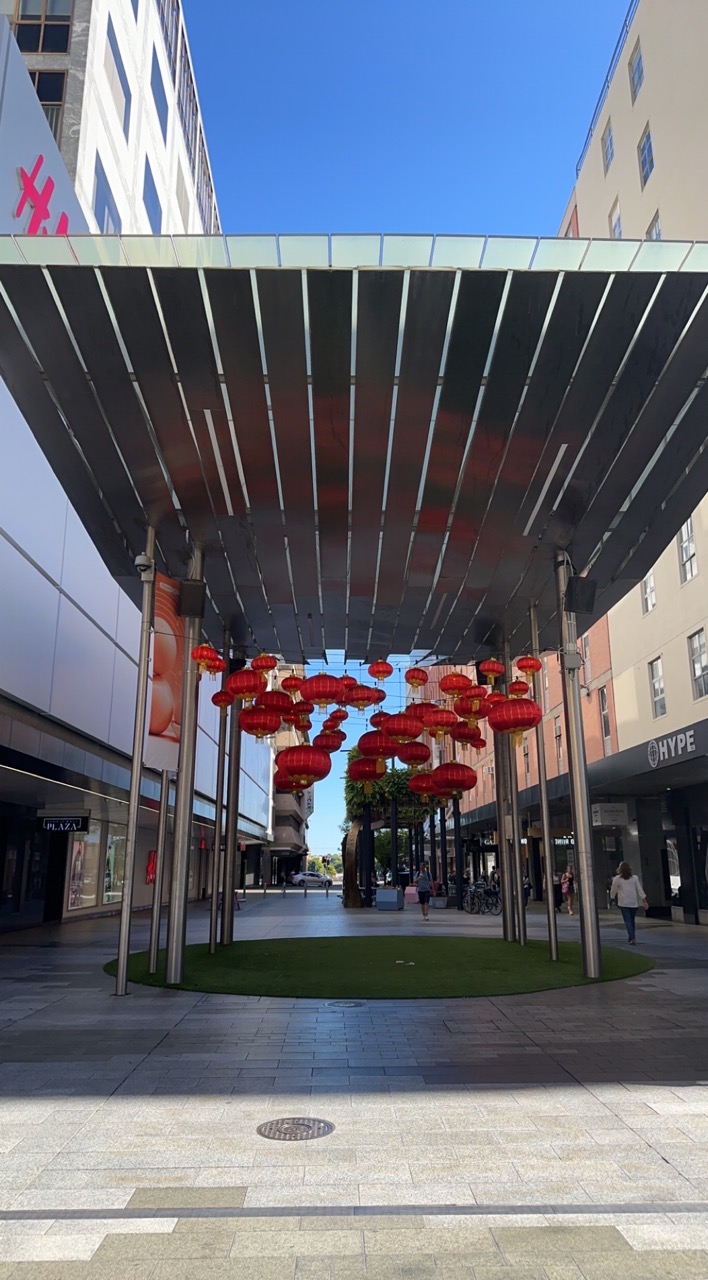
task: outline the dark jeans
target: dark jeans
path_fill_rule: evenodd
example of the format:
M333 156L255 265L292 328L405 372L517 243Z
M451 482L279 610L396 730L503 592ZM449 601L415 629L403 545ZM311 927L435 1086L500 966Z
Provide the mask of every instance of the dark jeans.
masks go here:
M620 908L627 931L629 940L634 941L636 936L635 925L635 921L638 908L634 907L622 907Z

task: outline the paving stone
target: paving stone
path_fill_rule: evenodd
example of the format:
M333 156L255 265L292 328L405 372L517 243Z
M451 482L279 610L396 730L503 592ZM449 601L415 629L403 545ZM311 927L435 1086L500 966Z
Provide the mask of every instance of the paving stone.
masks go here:
M186 1208L204 1209L215 1208L239 1208L243 1206L247 1190L247 1187L228 1186L224 1187L142 1187L133 1192L128 1203L130 1208L173 1208L177 1209Z

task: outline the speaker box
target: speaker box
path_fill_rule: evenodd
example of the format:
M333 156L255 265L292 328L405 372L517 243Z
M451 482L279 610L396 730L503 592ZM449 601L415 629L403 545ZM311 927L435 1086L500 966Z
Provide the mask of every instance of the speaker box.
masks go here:
M597 585L595 580L573 575L568 581L565 594L564 609L566 613L592 613L594 608Z
M203 619L205 611L206 587L204 581L191 580L184 580L180 584L178 613L182 617Z

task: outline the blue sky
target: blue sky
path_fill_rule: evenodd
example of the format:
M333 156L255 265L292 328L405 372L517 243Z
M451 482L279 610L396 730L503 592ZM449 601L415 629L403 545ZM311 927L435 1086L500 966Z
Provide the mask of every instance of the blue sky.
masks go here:
M216 6L201 0L183 0L223 226L228 233L371 231L555 235L574 183L575 168L629 0L593 0L591 5L555 0L239 0ZM316 854L331 852L341 840L343 752L338 753L329 779L318 786L309 843ZM364 718L353 714L346 726L350 745L365 727ZM396 676L386 709L399 699L403 681Z

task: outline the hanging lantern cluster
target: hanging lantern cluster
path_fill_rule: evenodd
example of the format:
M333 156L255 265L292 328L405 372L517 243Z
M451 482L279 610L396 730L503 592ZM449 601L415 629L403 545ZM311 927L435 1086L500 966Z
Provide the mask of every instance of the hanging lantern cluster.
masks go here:
M213 646L206 644L201 644L192 649L191 654L192 660L198 665L200 675L205 672L212 673L218 668L214 665L224 661ZM225 670L225 662L222 669Z

